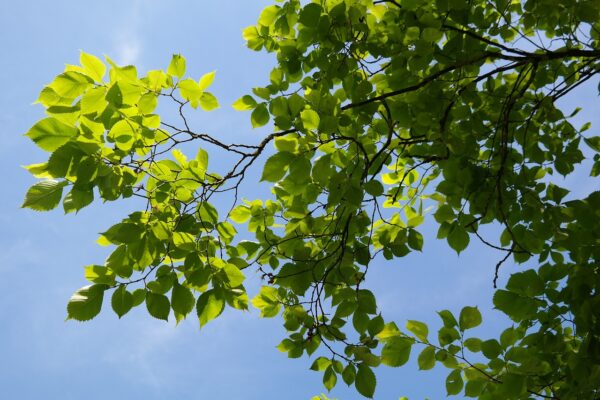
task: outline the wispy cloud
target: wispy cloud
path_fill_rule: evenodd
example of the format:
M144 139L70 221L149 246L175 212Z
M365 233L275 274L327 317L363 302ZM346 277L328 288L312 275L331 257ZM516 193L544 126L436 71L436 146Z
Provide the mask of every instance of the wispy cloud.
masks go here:
M140 36L141 26L143 18L142 0L134 0L131 4L130 9L125 13L125 17L113 35L115 61L121 65L136 64L139 62L143 49L142 41Z
M128 34L127 38L119 39L118 43L115 48L116 52L116 58L118 63L126 65L132 64L136 64L138 61L141 53L142 47L140 42L137 37L132 37Z

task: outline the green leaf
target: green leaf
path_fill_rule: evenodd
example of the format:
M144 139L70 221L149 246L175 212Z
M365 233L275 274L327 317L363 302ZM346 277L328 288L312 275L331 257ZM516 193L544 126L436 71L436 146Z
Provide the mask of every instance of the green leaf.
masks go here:
M300 13L299 22L306 26L311 27L316 27L318 24L322 9L320 5L315 3L310 3L303 8Z
M399 336L389 338L388 340L383 348L381 356L381 360L383 364L393 367L398 367L404 365L409 359L412 346L413 343L411 339Z
M330 367L332 363L330 359L322 356L315 359L310 368L311 370L316 371L323 371Z
M369 321L367 330L371 336L375 336L381 332L382 332L385 326L383 318L382 318L380 314Z
M204 111L210 111L218 108L219 104L217 98L212 94L208 92L203 92L199 99L200 108L201 107Z
M206 172L207 172L209 157L208 153L204 149L200 148L196 156L196 159L190 162L189 166L193 173L198 176L199 180L204 180Z
M176 282L173 286L171 297L171 306L173 309L177 322L179 322L187 316L194 308L195 303L195 299L193 294L190 289Z
M448 328L452 328L459 325L455 318L453 314L448 310L443 310L439 312L438 313L444 324L444 326Z
M315 130L319 128L320 119L319 114L313 110L307 109L308 110L303 110L300 115L301 115L301 120L303 124L304 128L311 130Z
M459 339L460 339L460 334L455 328L451 328L444 326L438 331L438 339L440 343L440 345L445 346Z
M21 207L24 208L30 208L39 211L47 211L56 208L60 201L61 200L63 188L67 185L66 181L59 182L54 180L48 180L37 183L30 187L26 194L25 199Z
M84 93L93 83L93 79L81 73L73 71L68 71L59 75L50 83L49 87L53 89L55 93L64 98L74 99Z
M276 5L272 5L264 8L260 14L258 21L258 23L266 27L272 25L280 9L280 7Z
M505 394L506 398L521 398L521 396L526 395L527 387L527 381L525 376L512 373L508 373L502 376L501 394Z
M158 100L156 94L152 92L148 92L140 97L138 104L138 108L142 114L151 114L155 110L158 105Z
M178 78L182 78L185 73L186 67L186 61L184 57L178 54L173 54L171 61L168 67L167 72L169 75L174 76Z
M168 321L168 317L170 312L170 304L169 300L165 295L151 292L146 292L146 306L148 311L150 315L158 319Z
M447 240L452 249L459 253L466 249L469 243L469 236L466 230L462 226L458 224L454 224L453 228L450 232L448 236Z
M84 69L87 75L91 77L96 82L101 83L106 72L106 66L100 59L93 55L81 51L80 56L80 62Z
M536 271L532 269L512 274L509 279L506 285L506 289L512 292L531 297L542 295L545 288L543 281Z
M291 153L295 153L298 146L298 140L296 137L288 136L282 136L274 139L274 145L278 151L286 151Z
M337 381L337 376L333 368L333 366L329 366L325 371L324 375L323 376L323 383L326 389L329 391L336 385Z
M103 266L95 265L90 265L85 267L85 278L93 283L104 284L111 286L115 284L115 276L113 272L107 268Z
M464 341L464 345L469 351L473 352L477 352L481 351L481 347L482 343L481 339L477 338L469 338Z
M419 339L424 342L427 342L428 330L428 328L426 324L418 321L412 320L408 320L406 326L407 329L411 332Z
M63 145L76 136L78 132L77 128L65 124L54 118L50 117L41 120L34 125L25 135L38 145L42 149L49 152L53 152Z
M177 248L188 251L193 251L196 249L196 245L195 236L189 233L183 232L173 232L173 243Z
M465 396L468 397L478 397L488 383L485 381L481 380L477 380L475 381L472 380L467 382L465 386Z
M462 378L461 369L456 369L449 374L446 379L446 385L447 395L455 395L459 394L462 390L464 383Z
M370 367L364 364L359 364L355 379L355 386L359 393L368 398L373 398L376 386L376 379L375 375Z
M270 116L269 115L266 103L262 103L255 107L251 115L251 119L252 127L255 128L260 127L266 125L269 121Z
M249 220L251 216L251 209L244 205L239 205L232 210L229 215L229 218L233 221L239 224L242 224Z
M245 111L254 109L257 105L257 103L252 96L248 95L244 95L244 96L235 101L232 105L232 107L236 110L241 111Z
M232 264L228 263L223 268L228 280L231 287L237 287L241 285L245 280L245 276L241 270L236 266Z
M106 99L107 91L105 87L95 87L86 91L82 97L80 105L81 109L81 114L90 114L101 113L106 107L108 103ZM103 131L105 126L102 126Z
M210 87L214 80L215 79L216 71L212 71L212 72L207 73L202 76L199 81L199 89L203 91Z
M132 308L133 304L133 297L131 293L127 291L125 285L121 285L114 291L111 300L111 305L113 310L118 316L120 318L128 312Z
M225 304L223 299L218 294L214 289L212 289L205 292L198 298L196 306L198 318L200 323L200 327L203 327L207 323L217 317L223 312Z
M484 356L488 358L489 359L494 359L499 356L502 350L500 343L496 340L495 339L491 339L481 343L481 350Z
M198 212L201 222L205 223L209 223L213 225L217 224L219 216L218 217L218 212L214 206L207 202L201 202L198 208Z
M451 206L447 204L444 204L440 206L435 214L435 217L436 221L440 223L445 222L451 222L455 220L456 218L455 212Z
M67 306L67 319L72 319L80 321L85 321L93 319L101 310L104 293L108 286L101 284L95 284L80 288L71 297Z
M596 152L600 153L600 136L593 136L595 137L584 138L585 143L592 149Z
M276 316L279 312L281 306L277 291L275 288L268 286L262 286L260 290L259 294L252 299L252 305L257 308L261 310L261 317L270 318Z
M117 147L124 151L128 151L132 148L136 138L136 133L139 127L136 123L128 120L120 120L114 124L108 134L108 136L114 140Z
M462 331L476 327L480 325L482 321L481 313L479 311L477 307L472 307L466 306L461 310L459 318L459 326L461 331Z
M186 100L190 101L192 107L196 108L199 100L203 93L203 92L200 88L198 83L193 80L188 78L179 82L178 85L180 92L181 96Z
M423 350L418 357L418 364L420 370L428 370L432 369L435 365L435 348L431 346L426 346Z
M534 316L537 311L540 304L538 300L512 292L503 290L497 290L493 297L493 301L495 308L503 312L507 315L514 321L519 322L524 319Z
M356 371L355 367L351 364L348 364L344 369L342 373L342 377L345 383L349 386L353 383L354 383L356 376Z
M136 307L140 305L145 301L146 295L146 290L142 288L141 288L134 290L132 294L132 307Z
M398 328L396 324L393 322L392 322L385 324L385 325L382 331L378 333L377 338L380 340L385 341L389 339L390 338L395 337L401 335L401 333Z
M262 174L261 181L277 182L286 174L288 167L295 157L293 154L286 152L278 152L266 160Z
M225 221L226 222L222 222L218 223L216 227L220 237L227 244L231 242L231 241L235 236L237 232L233 226L229 222Z
M381 182L377 180L370 180L370 181L366 183L364 187L366 192L371 195L374 196L381 196L384 192L384 188Z

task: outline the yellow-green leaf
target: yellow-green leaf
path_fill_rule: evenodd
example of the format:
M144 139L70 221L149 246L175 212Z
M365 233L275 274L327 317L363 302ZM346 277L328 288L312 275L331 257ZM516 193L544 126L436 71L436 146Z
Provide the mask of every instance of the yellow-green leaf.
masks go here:
M81 51L80 56L80 62L86 74L92 78L96 82L101 83L106 72L106 66L100 59L93 55Z
M186 61L184 57L178 54L174 54L168 67L167 72L170 75L175 77L180 78L185 74L186 66Z
M59 203L62 196L63 187L67 185L66 181L61 182L53 180L47 180L35 184L31 187L26 194L24 202L21 207L24 208L30 208L39 211L47 211L55 208Z
M34 125L26 134L26 136L36 143L42 149L49 152L53 152L61 146L77 135L78 131L76 127L67 125L52 117L48 117L41 120Z
M199 81L199 86L200 90L204 91L205 90L212 84L215 78L216 72L217 71L214 71L207 73L202 76Z

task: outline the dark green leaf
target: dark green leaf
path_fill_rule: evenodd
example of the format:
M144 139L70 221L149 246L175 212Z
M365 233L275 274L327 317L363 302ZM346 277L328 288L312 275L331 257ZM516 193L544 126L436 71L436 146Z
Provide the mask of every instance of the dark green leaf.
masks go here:
M269 115L266 103L262 103L255 107L251 115L251 121L253 128L260 127L266 125L269 121Z
M462 252L463 250L467 248L469 241L469 236L465 229L459 224L454 224L453 228L450 232L447 239L450 246L458 253Z
M178 322L185 318L194 308L195 303L195 299L190 289L178 283L174 283L171 295L171 306L173 309L177 322Z
M223 298L213 289L212 289L205 292L198 298L196 306L198 318L200 323L200 327L203 327L207 323L217 317L223 312L225 304Z
M170 312L170 303L168 298L164 295L151 292L147 292L146 297L146 306L148 311L150 315L158 319L168 321L168 317Z
M67 319L74 319L80 321L85 321L93 319L101 310L104 292L108 287L102 284L95 284L93 285L85 286L76 291L70 299L67 308Z
M128 312L132 308L133 304L133 297L131 293L127 291L125 285L121 285L114 291L111 300L111 305L113 310L118 316L120 318Z
M355 386L359 393L368 398L373 398L375 390L376 384L376 378L371 368L364 364L359 364L355 379Z

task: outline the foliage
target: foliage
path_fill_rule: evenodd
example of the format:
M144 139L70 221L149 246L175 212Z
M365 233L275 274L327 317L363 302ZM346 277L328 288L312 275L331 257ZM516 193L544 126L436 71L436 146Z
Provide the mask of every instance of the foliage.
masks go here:
M268 85L255 88L232 105L236 110L249 111L253 128L274 123L274 131L255 144L230 144L191 128L185 116L189 107L212 111L219 103L209 89L216 75L211 71L198 80L186 77L186 59L176 54L166 70L154 70L141 77L134 66L119 66L82 52L80 66L70 66L43 89L38 100L49 116L34 125L26 136L51 155L46 162L26 167L40 181L28 191L23 207L49 211L62 203L65 213L76 212L98 197L107 202L137 195L146 205L106 230L98 241L115 249L103 265L85 266L85 276L92 284L75 292L67 308L69 319L89 320L101 311L103 296L111 292L111 306L119 317L143 303L154 318L182 320L195 309L201 326L220 316L226 306L244 311L250 304L244 285L245 269L260 270L266 283L251 302L265 318L281 316L289 335L277 348L294 358L323 349L328 356L317 357L311 368L322 373L327 390L341 380L368 398L375 394L375 368L381 364L399 368L413 356L424 371L440 363L450 370L445 384L448 394L487 399L597 399L600 389L600 270L600 191L578 199L557 184L557 176L574 174L587 153L593 155L592 177L600 174L600 137L583 134L588 126L577 129L556 102L600 71L600 3L593 0L544 1L466 0L324 0L307 3L289 0L264 8L257 23L242 32L249 48L274 53L277 60ZM425 323L409 320L403 330L379 313L375 294L365 287L370 265L382 259L393 260L423 248L419 225L432 216L439 225L438 237L459 253L477 239L499 253L496 278L506 260L529 264L493 294L494 306L515 322L496 338L485 340L468 334L483 321L477 307L467 305L456 315L447 310L438 312L444 326L434 335ZM238 201L238 188L250 170L263 162L261 180L271 185L272 198ZM176 104L181 120L168 123L155 113L159 101ZM233 160L229 171L209 170L209 154L225 154ZM480 227L491 224L502 227L499 238L484 237ZM179 148L186 142L198 143L197 156L188 159ZM255 240L239 240L237 230L245 226Z

